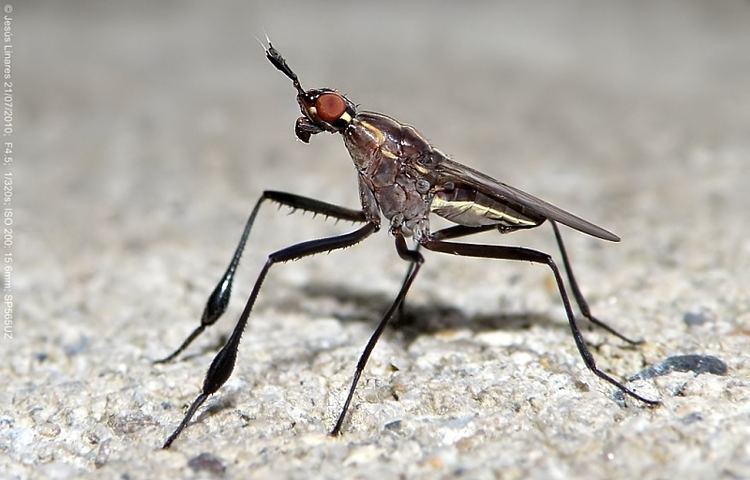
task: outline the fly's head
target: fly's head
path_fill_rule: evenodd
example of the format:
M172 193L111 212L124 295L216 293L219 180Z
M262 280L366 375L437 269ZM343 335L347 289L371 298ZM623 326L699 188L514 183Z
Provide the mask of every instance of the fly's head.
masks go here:
M301 85L297 76L287 64L285 60L269 41L266 50L266 58L279 70L292 80L293 84L297 91L297 100L303 116L298 118L295 125L295 134L301 141L308 143L311 135L326 131L333 133L342 132L349 124L356 114L355 105L341 93L327 88L304 90Z
M321 89L312 89L298 93L297 100L301 111L304 116L298 118L295 127L295 133L299 139L306 143L309 141L310 135L325 131L336 133L343 131L349 124L356 114L355 105L342 94L332 89L323 88Z

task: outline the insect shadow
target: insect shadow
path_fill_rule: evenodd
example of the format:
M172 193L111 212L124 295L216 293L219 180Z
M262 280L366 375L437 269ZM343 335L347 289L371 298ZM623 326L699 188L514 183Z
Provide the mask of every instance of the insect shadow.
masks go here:
M555 321L545 314L533 313L505 313L500 311L469 314L452 304L432 299L427 303L422 304L411 302L395 317L391 326L392 331L396 332L407 347L422 335L431 335L450 330L467 329L475 333L489 331L518 331L527 330L536 325L545 329L567 331L567 325ZM312 310L314 315L329 315L343 322L358 321L377 323L382 313L392 303L392 298L384 293L370 292L341 285L325 283L314 283L303 287L303 295L307 300L332 299L336 301L335 309ZM283 302L286 308L299 313L300 309L295 300L299 296L291 297Z

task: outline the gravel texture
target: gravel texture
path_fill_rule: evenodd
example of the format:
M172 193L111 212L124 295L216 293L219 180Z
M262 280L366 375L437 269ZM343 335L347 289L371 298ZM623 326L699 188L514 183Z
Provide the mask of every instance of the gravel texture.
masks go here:
M750 27L750 2L740 1L637 2L266 2L19 2L14 3L15 151L14 175L13 320L0 349L0 470L2 478L454 478L750 478ZM245 335L233 377L205 406L169 451L159 449L196 395L215 351L233 326L267 253L295 242L353 229L351 225L264 208L243 259L229 312L174 363L153 366L197 325L206 297L225 268L251 206L264 189L284 190L354 207L359 203L352 165L338 137L320 134L307 146L294 140L292 128L298 113L291 84L265 60L256 40L267 32L306 85L337 87L363 106L412 123L452 157L557 204L620 234L622 243L604 242L567 229L563 232L581 285L597 317L645 344L636 348L586 324L585 333L599 366L664 404L652 409L624 397L586 369L572 340L551 273L539 265L462 259L431 253L407 300L407 314L377 345L360 384L341 438L329 438L361 349L397 290L405 269L386 230L349 250L280 266L268 276ZM477 237L477 241L524 245L557 254L551 227L529 232Z

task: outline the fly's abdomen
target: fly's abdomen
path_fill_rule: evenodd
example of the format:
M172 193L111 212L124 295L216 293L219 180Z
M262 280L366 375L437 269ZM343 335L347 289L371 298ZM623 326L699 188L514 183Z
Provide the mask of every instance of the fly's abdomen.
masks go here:
M434 196L430 208L432 212L457 224L474 227L492 225L497 225L513 228L527 228L539 225L543 220L533 219L518 212L507 205L499 202L471 188L456 187L451 190L438 192Z

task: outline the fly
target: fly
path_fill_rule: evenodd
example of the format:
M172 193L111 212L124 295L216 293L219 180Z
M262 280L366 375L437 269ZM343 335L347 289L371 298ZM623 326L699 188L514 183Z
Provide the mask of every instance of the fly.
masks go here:
M452 160L425 140L417 130L383 114L358 110L355 104L338 91L327 88L304 90L296 74L269 41L265 51L267 59L293 82L302 116L296 120L295 133L299 140L307 144L312 135L328 132L340 135L356 167L361 209L352 209L293 194L275 191L264 191L251 212L228 268L209 297L199 325L175 352L157 363L166 362L175 358L198 336L224 313L229 301L234 276L247 240L261 205L267 200L289 207L363 224L360 228L345 234L298 243L270 254L256 281L233 332L210 365L200 393L191 405L181 423L165 442L164 448L168 448L186 426L199 407L227 381L233 370L241 337L265 277L274 264L353 246L380 229L382 217L386 219L389 232L394 236L396 252L409 266L401 288L360 355L348 393L331 435L339 435L359 379L374 347L389 321L400 307L424 260L419 248L460 256L533 262L546 265L553 273L577 349L589 370L624 393L650 406L660 403L641 396L598 368L577 324L560 270L549 254L528 248L447 241L491 230L503 233L538 227L546 221L551 224L573 296L583 316L591 322L631 344L642 343L628 338L593 316L573 274L557 223L607 241L620 241L615 234L549 203ZM454 226L431 232L429 220L432 213L454 222ZM409 248L406 238L413 238L416 248Z

